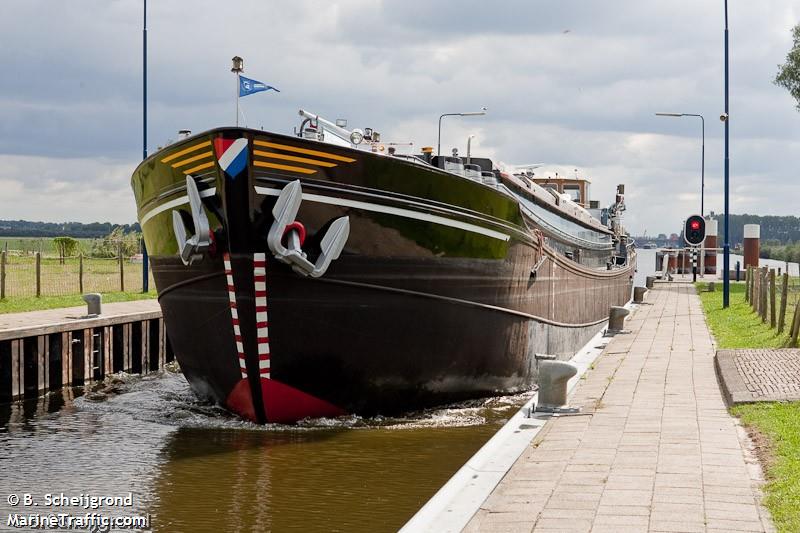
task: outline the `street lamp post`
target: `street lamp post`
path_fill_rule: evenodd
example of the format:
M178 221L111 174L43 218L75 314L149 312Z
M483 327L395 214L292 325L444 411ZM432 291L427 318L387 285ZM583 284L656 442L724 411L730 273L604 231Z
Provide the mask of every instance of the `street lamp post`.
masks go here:
M730 291L730 253L729 230L729 67L728 44L729 40L728 23L728 1L724 0L724 102L725 107L724 113L721 117L725 124L724 173L724 224L723 263L723 308L729 307Z
M701 216L704 216L704 118L702 114L679 113L666 113L661 112L655 113L657 116L676 117L697 117L701 119L701 208L700 212Z
M147 19L146 0L143 3L143 134L143 160L147 158L147 25L146 23ZM142 275L142 292L146 294L149 290L149 258L146 246L142 238L142 262L143 266Z
M437 156L441 155L440 149L441 147L441 123L443 118L447 116L480 116L486 114L487 108L483 107L481 111L471 112L447 113L440 115L438 123L437 155Z

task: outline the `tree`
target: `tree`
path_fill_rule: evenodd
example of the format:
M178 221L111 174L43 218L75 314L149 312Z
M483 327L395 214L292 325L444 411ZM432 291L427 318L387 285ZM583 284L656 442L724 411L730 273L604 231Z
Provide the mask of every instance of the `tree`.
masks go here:
M71 237L59 237L52 239L59 255L60 263L64 265L64 258L68 256L72 256L76 251L78 249L79 241Z
M773 82L777 85L786 88L792 96L797 102L796 108L800 111L800 23L792 29L793 45L786 57L786 62L782 65L778 66L779 70Z

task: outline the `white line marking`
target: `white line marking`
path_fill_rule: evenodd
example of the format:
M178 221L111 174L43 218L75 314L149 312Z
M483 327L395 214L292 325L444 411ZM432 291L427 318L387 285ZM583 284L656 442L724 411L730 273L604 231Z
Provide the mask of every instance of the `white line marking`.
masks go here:
M188 196L185 195L165 203L149 211L141 217L140 224L142 226L152 218L157 215L165 211L182 205L188 203ZM216 192L216 188L212 186L212 188L200 191L200 197L203 198L213 196ZM229 268L228 264L225 268Z
M302 198L309 201L360 209L368 211L379 212L429 222L460 229L480 234L504 241L509 241L510 235L476 225L455 220L445 217L417 211L378 204L307 193L303 193ZM281 189L255 186L256 193L272 196L280 196Z

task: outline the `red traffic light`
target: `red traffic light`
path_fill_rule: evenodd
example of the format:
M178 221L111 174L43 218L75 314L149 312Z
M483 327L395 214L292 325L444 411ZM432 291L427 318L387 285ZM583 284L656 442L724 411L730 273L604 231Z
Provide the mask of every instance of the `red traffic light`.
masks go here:
M684 230L684 239L689 246L698 246L704 242L706 226L704 218L699 215L692 215L686 219Z

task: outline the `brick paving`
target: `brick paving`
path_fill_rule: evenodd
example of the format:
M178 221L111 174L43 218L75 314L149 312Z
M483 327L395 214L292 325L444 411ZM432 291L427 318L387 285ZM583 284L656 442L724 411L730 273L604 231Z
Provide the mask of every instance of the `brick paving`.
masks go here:
M632 333L615 337L571 397L571 405L582 407L582 415L552 418L472 519L464 531L545 532L549 531L600 532L687 532L774 531L767 513L760 505L760 469L748 448L750 442L727 410L716 380L712 340L693 286L683 283L656 286L626 324Z
M716 356L721 381L729 402L733 404L758 401L777 401L800 400L800 349L744 349L740 350L720 350Z

